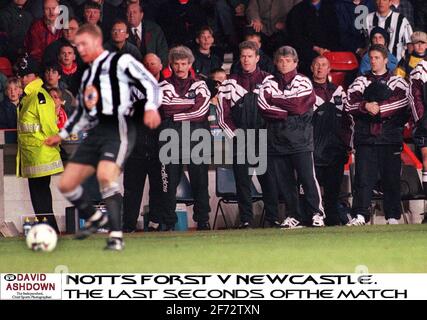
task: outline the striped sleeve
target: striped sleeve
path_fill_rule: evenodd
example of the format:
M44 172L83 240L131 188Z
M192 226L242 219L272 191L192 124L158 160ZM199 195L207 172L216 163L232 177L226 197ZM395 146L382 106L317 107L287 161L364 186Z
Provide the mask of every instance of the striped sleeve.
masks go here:
M181 121L198 119L205 116L209 112L210 92L205 82L203 81L198 81L191 86L194 88L195 97L192 103L191 108L182 113L176 113L173 117L175 121Z
M273 94L278 95L280 90L278 88L277 82L275 81L273 76L267 76L264 80L260 89L258 97L258 106L264 118L268 119L277 120L286 120L288 112L287 111L273 105L271 99Z
M410 75L410 80L409 101L411 108L413 119L416 124L423 116L424 114L424 105L423 101L424 94L423 92L424 88L427 84L427 61L421 61L413 70Z
M78 104L72 115L68 119L64 126L64 128L58 133L62 140L68 138L70 134L75 134L82 130L89 124L89 120L88 115L84 107L83 94L82 92L84 84L90 76L90 68L87 68L83 74L81 82L81 86L77 98Z
M367 111L365 107L366 102L364 100L363 95L366 88L369 84L369 82L365 76L357 77L356 80L352 83L348 89L347 93L347 97L345 105L345 111L349 113L354 115L361 114L361 113L366 115Z
M268 105L273 106L286 111L291 115L300 115L305 113L312 108L315 103L316 99L311 81L307 77L297 74L289 85L283 91L279 89L276 81L270 79L271 89L270 93L267 91L264 93L265 101L268 101ZM260 105L261 109L264 106Z
M141 91L145 90L146 95L146 99L145 110L157 110L161 104L162 100L162 93L156 80L145 68L144 66L129 54L123 54L118 61L118 65L131 79L133 84Z
M408 104L408 99L409 89L408 85L404 79L398 76L394 76L390 78L387 84L393 93L389 99L382 101L378 103L380 108L380 114L382 118L391 116L398 111L403 108L407 108Z
M231 108L235 105L237 101L241 99L248 92L243 87L238 84L236 80L232 79L224 81L218 90L218 103L217 107L218 121L219 126L223 129L224 133L230 138L235 136L234 132L236 127L232 118L231 113Z

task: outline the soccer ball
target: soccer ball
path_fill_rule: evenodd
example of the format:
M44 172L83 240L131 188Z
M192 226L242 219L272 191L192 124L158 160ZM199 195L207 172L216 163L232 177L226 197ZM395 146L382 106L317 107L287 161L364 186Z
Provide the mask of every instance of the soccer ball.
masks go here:
M54 229L50 225L42 223L43 224L38 224L32 227L28 233L26 239L27 246L34 251L42 251L49 252L55 249L57 242L57 235Z

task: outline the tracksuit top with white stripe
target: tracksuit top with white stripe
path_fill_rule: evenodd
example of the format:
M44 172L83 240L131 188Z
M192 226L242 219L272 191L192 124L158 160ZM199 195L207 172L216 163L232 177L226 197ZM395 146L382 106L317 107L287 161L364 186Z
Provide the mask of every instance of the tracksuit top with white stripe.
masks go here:
M161 106L159 110L163 119L171 119L176 122L188 121L193 122L203 122L207 121L209 113L210 92L205 82L206 81L199 81L189 76L187 79L180 79L173 75L171 77L161 82L160 85L163 95Z
M312 152L314 148L313 141L313 128L312 124L313 108L316 98L310 79L303 75L297 73L297 69L285 74L278 74L265 78L259 91L258 103L258 107L267 121L268 149L268 154L275 154L286 155L309 151Z
M347 92L347 101L344 109L352 115L355 122L354 137L354 145L387 144L401 144L403 141L403 128L407 120L408 112L408 102L409 87L404 79L398 76L393 76L388 72L383 75L375 75L371 72L367 74L359 77L352 83ZM392 93L390 97L386 100L378 102L381 111L375 116L370 115L366 109L366 105L367 101L364 96L365 89L374 81L378 81L384 83L391 89Z
M427 137L427 123L425 115L425 109L427 105L427 61L423 60L414 68L410 75L410 91L409 98L412 114L413 120L416 126L423 130Z
M133 114L131 94L131 88L134 86L145 94L147 101L145 107L146 110L155 110L161 103L162 93L155 78L146 70L144 66L129 54L125 54L111 53L107 51L103 51L88 67L84 72L82 78L78 96L79 106L68 120L64 127L59 134L64 139L70 135L85 129L85 130L93 128L101 121L120 121Z

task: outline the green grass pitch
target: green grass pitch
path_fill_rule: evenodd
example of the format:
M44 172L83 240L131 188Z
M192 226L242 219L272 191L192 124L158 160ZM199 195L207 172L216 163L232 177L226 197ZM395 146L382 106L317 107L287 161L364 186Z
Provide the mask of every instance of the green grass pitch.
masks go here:
M23 238L0 238L0 273L37 272L52 273L58 265L65 265L70 273L245 273L353 273L358 265L366 266L371 273L383 273L427 272L427 225L404 225L394 226L378 225L361 227L333 227L317 229L309 228L294 230L262 229L194 232L144 233L125 235L126 249L122 252L107 252L103 250L106 235L96 235L84 241L73 240L71 236L60 237L57 247L52 253L33 252L27 248Z

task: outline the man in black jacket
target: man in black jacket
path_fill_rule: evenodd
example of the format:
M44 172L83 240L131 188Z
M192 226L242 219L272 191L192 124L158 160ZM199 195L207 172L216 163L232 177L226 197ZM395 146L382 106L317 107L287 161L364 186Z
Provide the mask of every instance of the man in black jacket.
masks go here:
M324 213L319 185L316 179L313 158L313 128L312 124L313 106L316 100L311 82L308 78L297 72L298 56L295 49L285 45L277 50L274 59L278 73L266 79L260 89L258 105L263 115L267 120L268 140L268 167L275 179L272 189L273 196L277 197L281 195L284 199L288 209L287 216L281 227L287 229L301 228L304 223L316 227L324 227ZM302 216L299 211L297 186L302 185L306 205L306 211L309 217ZM295 173L299 181L296 181Z
M310 73L310 66L312 61L317 55L321 55L325 52L330 51L336 51L339 47L339 29L333 1L327 0L306 0L296 5L290 12L288 16L288 32L292 44L300 55L300 62L299 71L307 75Z
M260 58L258 45L251 41L245 41L240 44L240 62L242 67L242 71L230 75L228 80L224 81L219 88L218 99L218 122L227 137L231 139L236 139L236 133L236 129L247 129L246 124L240 121L237 110L241 109L246 111L248 115L257 111L257 101L260 87L269 74L261 70L257 65ZM251 188L251 175L249 175L249 164L246 158L244 163L238 163L238 159L236 154L234 154L233 165L240 216L240 223L239 228L251 228L253 218ZM266 213L266 221L272 226L280 226L277 213L277 200L270 191L271 179L267 163L267 169L266 173L257 175L263 191L264 202ZM255 146L245 145L245 157L249 147ZM234 140L236 146L236 140Z
M330 63L328 59L322 56L314 58L311 68L313 75L312 79L316 100L314 107L313 123L314 135L314 159L317 179L323 188L323 195L326 217L325 221L326 225L340 225L341 223L337 209L339 196L344 173L344 166L348 159L348 152L350 148L352 118L343 109L346 96L343 88L328 81L330 69Z

